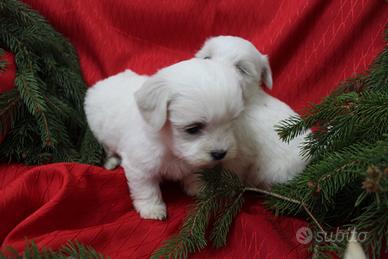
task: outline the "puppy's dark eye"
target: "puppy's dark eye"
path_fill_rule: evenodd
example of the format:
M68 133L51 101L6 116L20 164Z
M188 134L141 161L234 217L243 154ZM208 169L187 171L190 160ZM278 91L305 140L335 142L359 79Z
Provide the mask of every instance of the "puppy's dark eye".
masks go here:
M185 132L191 135L194 135L199 134L204 127L204 124L200 123L194 123L196 124L192 124L184 128Z
M210 59L212 57L208 56L205 56L204 59Z

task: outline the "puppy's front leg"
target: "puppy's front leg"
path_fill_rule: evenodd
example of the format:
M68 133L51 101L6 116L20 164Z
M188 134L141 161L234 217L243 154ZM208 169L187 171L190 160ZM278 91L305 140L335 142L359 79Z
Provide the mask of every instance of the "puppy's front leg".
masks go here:
M136 210L142 218L147 219L156 219L161 220L166 218L166 206L163 201L160 189L159 183L159 179L149 172L145 172L133 166L127 160L123 160L122 166L123 166L126 176L133 204Z
M166 206L162 199L162 197L159 185L159 181L155 179L130 177L128 179L128 183L134 207L141 217L145 219L153 219L162 220L166 218Z

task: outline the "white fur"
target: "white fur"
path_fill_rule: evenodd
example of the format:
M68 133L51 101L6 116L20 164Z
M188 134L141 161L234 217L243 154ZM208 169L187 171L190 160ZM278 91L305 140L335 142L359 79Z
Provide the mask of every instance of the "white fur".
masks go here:
M193 172L203 167L213 166L218 161L214 161L210 153L218 150L228 151L222 161L227 161L236 157L238 148L235 136L233 123L243 109L243 98L240 83L241 77L236 70L229 66L212 60L190 59L163 69L151 77L137 75L133 72L128 70L108 78L99 82L88 90L85 100L85 110L90 127L99 142L104 145L107 155L106 167L111 168L119 164L118 155L121 159L121 164L125 171L134 206L143 218L156 219L162 219L166 217L166 207L162 199L159 184L162 178L168 178L183 181L185 189L188 194L197 194L198 183ZM185 130L189 125L201 122L204 126L198 134L190 135Z
M224 166L235 171L248 184L257 186L263 185L268 187L275 183L282 183L291 179L305 168L308 161L304 160L300 154L300 146L305 136L308 132L294 139L288 143L281 141L274 128L281 121L292 115L297 115L287 104L268 94L259 86L263 82L268 88L272 88L272 75L267 56L263 55L249 42L239 37L227 36L219 36L207 40L202 48L195 57L213 60L230 66L240 73L242 77L240 81L244 92L245 103L245 109L235 124L239 126L236 131L236 136L238 140L240 149L236 160L226 162Z

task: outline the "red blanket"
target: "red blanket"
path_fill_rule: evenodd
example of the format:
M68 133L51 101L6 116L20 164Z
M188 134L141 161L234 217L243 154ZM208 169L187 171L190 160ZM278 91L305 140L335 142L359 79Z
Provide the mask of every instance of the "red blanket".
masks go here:
M384 1L370 0L318 0L310 1L290 0L276 1L254 0L233 0L217 1L195 0L180 1L124 0L70 0L62 1L40 0L24 0L30 5L41 12L57 30L63 33L75 46L79 54L83 74L88 85L108 76L129 68L141 73L153 73L158 69L184 59L191 58L207 37L214 35L238 35L250 40L264 53L269 54L274 78L274 90L270 92L299 111L310 102L317 102L337 86L340 81L366 69L372 60L383 47L383 32L387 19L388 8ZM142 220L133 210L122 168L110 171L97 167L72 163L31 167L16 165L0 165L0 247L12 246L19 250L23 248L26 238L35 240L38 245L55 248L69 239L75 239L95 247L98 251L115 258L146 258L160 243L178 230L187 211L187 205L193 202L174 184L163 185L162 189L168 208L169 219L165 221ZM307 246L298 243L295 237L296 230L306 223L294 218L273 216L270 211L266 210L258 199L250 199L232 226L227 248L216 250L209 247L194 258L308 258ZM0 77L0 92L12 86L12 73L14 68Z

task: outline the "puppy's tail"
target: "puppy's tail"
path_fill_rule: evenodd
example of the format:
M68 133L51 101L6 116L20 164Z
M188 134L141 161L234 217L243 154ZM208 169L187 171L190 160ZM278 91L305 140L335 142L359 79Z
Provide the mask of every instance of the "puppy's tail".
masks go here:
M119 166L121 163L121 158L119 156L115 155L110 155L112 156L107 156L107 157L104 164L104 168L108 170L112 170Z

